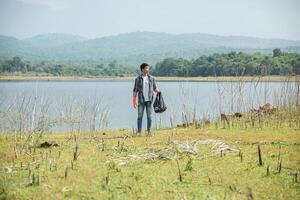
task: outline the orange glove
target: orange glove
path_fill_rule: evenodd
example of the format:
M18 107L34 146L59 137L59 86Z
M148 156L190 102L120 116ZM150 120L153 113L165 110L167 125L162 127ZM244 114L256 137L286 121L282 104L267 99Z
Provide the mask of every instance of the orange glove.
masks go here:
M136 97L133 97L133 106L135 110L137 106L137 104Z

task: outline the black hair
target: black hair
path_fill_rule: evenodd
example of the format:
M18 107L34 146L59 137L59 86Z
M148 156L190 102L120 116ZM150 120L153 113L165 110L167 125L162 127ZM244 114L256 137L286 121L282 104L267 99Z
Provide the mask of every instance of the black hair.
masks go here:
M150 66L150 65L146 63L142 63L140 66L140 68L141 72L144 68L148 66L149 68Z

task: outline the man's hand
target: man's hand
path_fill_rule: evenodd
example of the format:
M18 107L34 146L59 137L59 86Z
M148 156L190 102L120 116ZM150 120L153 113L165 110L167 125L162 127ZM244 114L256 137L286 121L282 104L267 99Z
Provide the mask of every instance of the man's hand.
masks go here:
M158 87L154 90L156 93L160 93L161 92L159 88Z
M133 106L135 110L137 106L136 96L133 96Z

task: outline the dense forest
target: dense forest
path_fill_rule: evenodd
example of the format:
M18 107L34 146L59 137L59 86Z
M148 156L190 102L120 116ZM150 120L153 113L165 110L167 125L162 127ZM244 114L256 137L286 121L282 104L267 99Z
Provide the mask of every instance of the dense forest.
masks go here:
M153 72L154 75L163 76L241 76L246 75L250 76L257 75L300 75L300 54L296 53L284 53L278 48L273 50L273 55L263 54L259 53L251 54L231 52L226 54L214 54L207 56L204 55L196 59L187 60L179 58L180 59L169 58L157 63Z
M157 63L152 70L152 74L156 76L179 76L183 77L196 76L241 76L245 75L249 76L260 75L300 75L300 53L286 53L277 48L273 50L273 54L267 54L259 53L249 54L241 52L234 52L218 54L206 55L201 56L198 58L194 59L172 58L174 57L167 58ZM114 61L107 64L99 63L99 64L84 62L66 63L62 63L47 61L31 61L26 61L16 55L10 59L0 60L0 70L1 74L22 74L41 75L64 76L132 76L139 73L138 67L127 67Z
M18 56L14 56L13 58L6 60L0 60L0 70L1 74L10 75L14 74L17 75L28 75L59 76L84 76L86 77L91 76L95 77L108 76L120 76L118 77L127 76L132 76L137 72L130 67L126 67L120 64L118 64L115 60L107 64L100 63L96 64L93 62L68 62L40 61L41 62L35 61L25 61Z

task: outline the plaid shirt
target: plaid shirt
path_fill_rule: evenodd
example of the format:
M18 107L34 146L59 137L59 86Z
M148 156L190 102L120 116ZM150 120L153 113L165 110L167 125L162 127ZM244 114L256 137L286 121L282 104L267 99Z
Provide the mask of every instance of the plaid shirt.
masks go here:
M138 95L138 103L140 104L144 102L143 87L143 80L142 75L139 75L135 80L135 82L133 90L133 94L134 96ZM152 103L153 99L154 94L153 91L155 91L157 87L156 84L154 76L148 75L149 81L149 99Z

